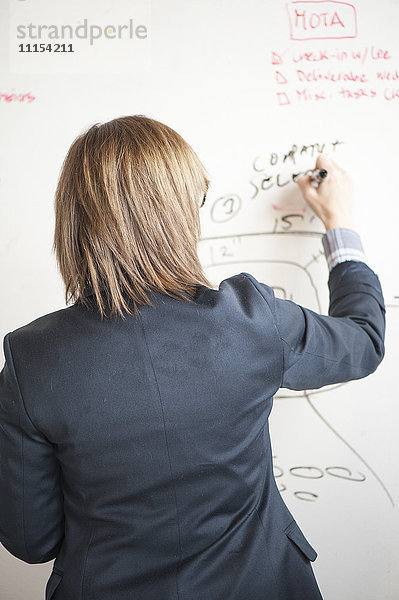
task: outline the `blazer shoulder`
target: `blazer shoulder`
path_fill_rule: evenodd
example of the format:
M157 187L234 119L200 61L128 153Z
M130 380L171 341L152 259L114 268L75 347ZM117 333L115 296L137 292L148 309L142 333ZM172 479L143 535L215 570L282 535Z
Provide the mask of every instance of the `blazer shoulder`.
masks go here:
M251 274L247 272L242 272L223 280L219 285L219 293L222 292L224 300L231 305L236 304L246 312L252 313L255 309L263 319L265 308L270 310L274 315L274 306L275 298L273 288L265 284L260 282Z
M254 288L259 291L265 289L266 295L271 297L274 296L273 288L264 283L259 282L253 275L247 272L239 272L241 273L232 276L221 281L219 286L221 290L222 289L227 286L231 286L238 289L250 289Z
M78 309L75 305L57 310L38 317L24 325L17 328L11 331L7 334L13 345L24 344L27 340L36 339L44 339L58 334L60 330L68 326L69 323L74 320L74 315Z
M242 272L241 275L245 277L246 280L249 280L252 285L268 302L272 302L274 299L274 292L273 288L265 283L259 281L251 274L247 272Z

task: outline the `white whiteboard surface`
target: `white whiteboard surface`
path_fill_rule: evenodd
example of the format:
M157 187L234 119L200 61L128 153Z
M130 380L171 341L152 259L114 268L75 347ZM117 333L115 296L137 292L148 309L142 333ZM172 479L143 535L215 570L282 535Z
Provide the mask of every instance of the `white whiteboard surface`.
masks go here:
M313 567L325 600L396 600L399 596L399 461L397 364L399 357L399 254L397 246L399 208L397 184L399 157L399 0L336 2L285 2L278 0L121 0L117 2L77 0L3 0L0 6L1 79L0 84L0 200L1 336L45 314L64 307L63 285L51 249L54 223L53 196L62 161L73 139L91 124L130 114L143 114L172 126L192 145L211 175L211 186L202 214L202 239L198 253L215 288L222 279L245 270L275 288L275 292L325 314L328 306L327 269L321 250L322 225L305 205L291 176L312 167L321 150L349 171L355 182L358 227L370 265L380 277L387 305L386 357L378 371L366 379L314 393L279 391L270 419L276 478L284 500L319 555ZM0 579L5 600L40 600L52 565L26 565L0 549ZM78 26L103 37L91 40L77 37L63 41L74 45L74 53L26 52L26 43L63 43L56 37L62 24L71 26L73 36ZM29 23L46 25L41 39L27 39ZM135 37L136 28L145 23L148 37ZM106 38L120 26L121 39ZM18 25L26 37L17 38Z

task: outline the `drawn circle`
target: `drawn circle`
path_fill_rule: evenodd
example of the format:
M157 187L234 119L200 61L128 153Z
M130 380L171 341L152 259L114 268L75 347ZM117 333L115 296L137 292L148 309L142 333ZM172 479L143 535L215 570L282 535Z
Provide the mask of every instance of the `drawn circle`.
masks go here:
M290 468L291 474L297 477L312 479L318 479L323 477L324 475L323 471L317 467L307 466L301 466L295 467ZM301 471L300 474L296 471ZM302 470L305 472L302 474Z
M280 477L284 475L284 472L282 468L275 465L273 465L273 474L275 478L276 478Z
M359 472L358 477L352 476L351 470L345 467L333 466L330 467L326 467L326 471L329 475L343 479L353 481L362 482L366 480L366 476ZM333 470L338 471L344 472L346 474L341 474L338 472L333 472Z
M233 218L238 213L241 208L242 202L239 196L234 194L230 194L219 198L213 203L211 210L211 219L215 222L220 223L225 222Z
M303 491L298 491L294 492L295 497L302 500L307 501L314 502L318 496L317 494L311 492Z

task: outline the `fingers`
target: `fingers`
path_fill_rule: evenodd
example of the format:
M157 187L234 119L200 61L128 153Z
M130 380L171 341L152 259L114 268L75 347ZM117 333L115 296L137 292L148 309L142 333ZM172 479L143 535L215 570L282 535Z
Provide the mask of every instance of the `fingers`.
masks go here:
M316 168L319 169L325 169L328 171L329 166L331 170L331 165L334 163L328 157L323 154L319 154L316 160Z
M306 200L314 198L317 196L317 191L310 183L310 176L308 175L303 175L295 179L295 181L298 185L301 191L303 196Z
M315 165L315 169L325 169L328 174L327 178L323 182L323 190L329 187L331 181L334 180L334 175L337 175L337 172L346 176L346 172L331 158L321 153L317 157ZM305 199L311 198L315 198L320 191L318 188L314 188L310 183L310 176L305 174L304 175L298 176L294 178L294 182L297 183Z
M294 179L301 191L303 198L316 215L321 219L327 230L339 226L348 227L352 226L353 220L353 186L351 178L334 160L320 153L317 157L314 169L309 169L308 172L319 169L325 169L327 172L327 177L323 179L316 188L311 185L311 176L307 174L301 176Z
M323 154L319 154L316 160L315 169L324 169L331 172L337 169L342 170L342 168L338 165L332 159L328 157ZM303 175L294 177L294 182L298 184L300 188L305 182L310 182L309 175Z

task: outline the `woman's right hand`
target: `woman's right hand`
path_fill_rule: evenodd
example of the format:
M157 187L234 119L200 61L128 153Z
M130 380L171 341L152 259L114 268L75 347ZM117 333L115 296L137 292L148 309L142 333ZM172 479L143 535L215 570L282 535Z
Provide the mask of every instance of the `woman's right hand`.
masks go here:
M344 170L331 159L321 153L317 158L315 169L326 169L328 173L316 189L310 184L311 180L309 175L303 175L295 179L306 202L314 212L322 221L327 231L331 229L340 227L354 229L354 199L353 182L348 173Z

